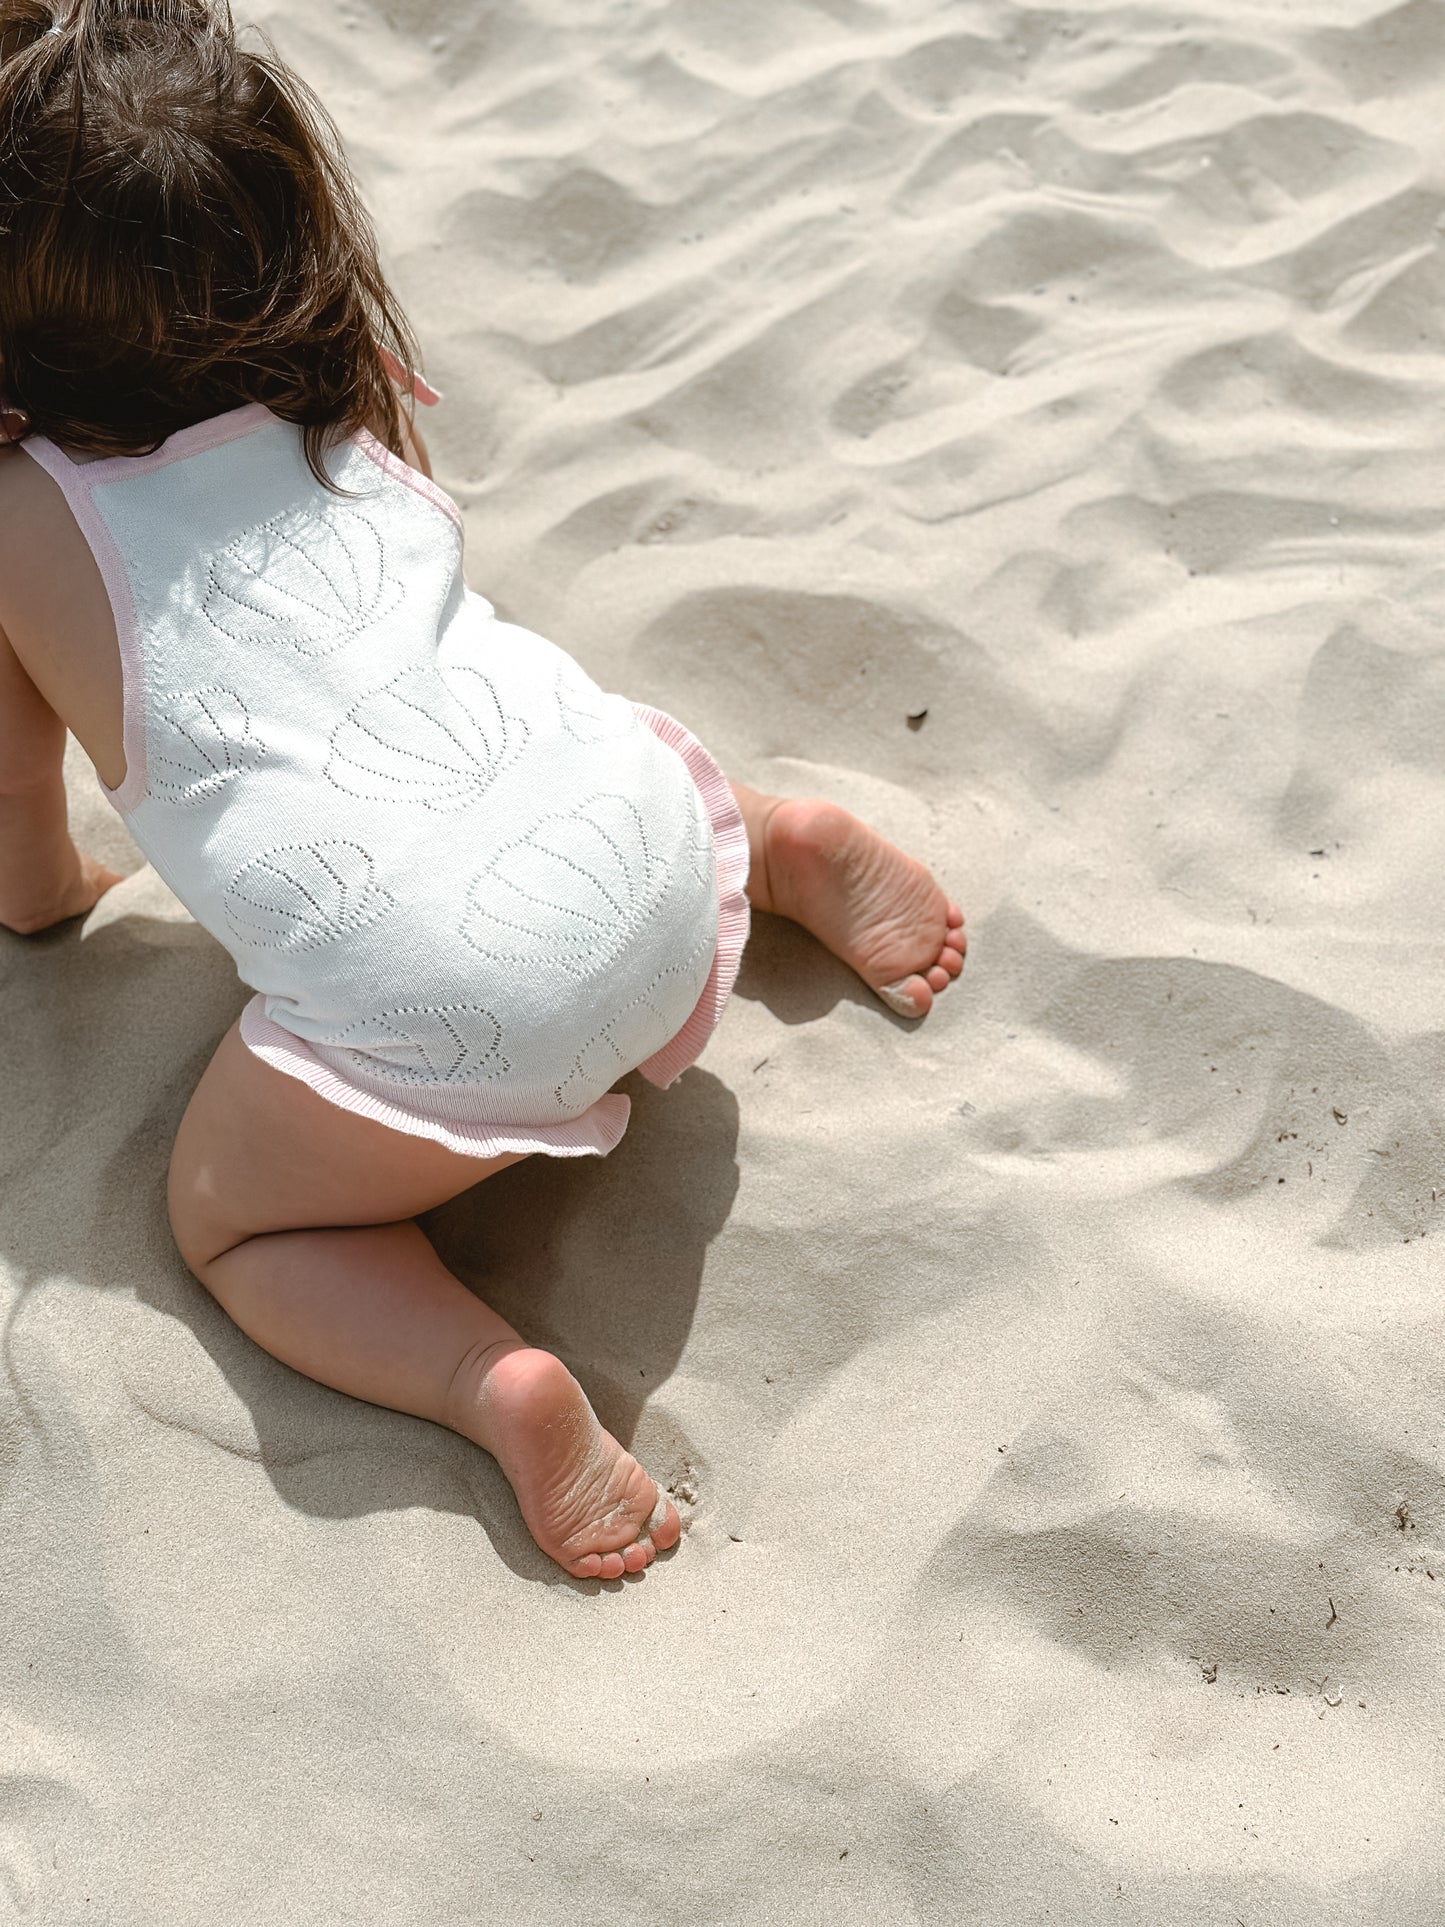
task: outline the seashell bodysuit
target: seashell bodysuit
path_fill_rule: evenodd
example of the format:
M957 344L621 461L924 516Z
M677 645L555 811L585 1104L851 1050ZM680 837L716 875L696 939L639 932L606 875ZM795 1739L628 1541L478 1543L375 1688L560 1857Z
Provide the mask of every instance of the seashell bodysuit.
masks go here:
M463 584L461 515L441 490L362 432L327 455L336 495L310 474L298 429L252 404L174 435L154 454L78 465L40 437L21 444L60 485L101 569L114 612L124 671L126 779L111 796L139 846L189 910L228 949L255 996L242 1014L242 1039L258 1055L342 1107L473 1156L536 1150L567 1156L611 1149L627 1124L628 1100L609 1088L632 1067L665 1085L698 1055L730 991L747 931L747 839L726 781L708 753L673 719L601 691L564 651L497 614Z

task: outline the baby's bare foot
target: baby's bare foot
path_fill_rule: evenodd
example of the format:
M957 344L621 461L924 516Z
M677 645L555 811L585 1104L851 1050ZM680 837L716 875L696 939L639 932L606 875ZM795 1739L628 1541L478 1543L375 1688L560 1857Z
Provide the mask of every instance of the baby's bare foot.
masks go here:
M763 830L767 900L758 904L798 920L847 964L899 1015L926 1016L935 997L961 972L966 946L961 913L922 865L904 854L873 829L835 804L819 800L782 800L771 806Z
M600 1426L580 1386L556 1356L520 1345L493 1359L469 1398L470 1409L455 1426L495 1456L512 1485L525 1522L540 1548L574 1577L612 1579L641 1570L678 1539L681 1528L677 1512L638 1463Z

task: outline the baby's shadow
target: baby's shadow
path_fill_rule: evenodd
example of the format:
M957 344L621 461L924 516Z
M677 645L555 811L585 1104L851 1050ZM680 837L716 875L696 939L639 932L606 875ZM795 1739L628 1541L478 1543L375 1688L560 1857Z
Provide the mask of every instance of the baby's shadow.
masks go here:
M286 1504L318 1517L338 1518L419 1506L477 1517L507 1565L526 1578L576 1586L533 1546L504 1478L489 1456L442 1428L345 1398L291 1372L243 1336L187 1270L171 1242L165 1214L165 1176L175 1129L205 1062L246 997L222 949L194 925L127 915L83 938L78 924L0 955L5 1002L24 1025L27 1048L18 1053L0 1143L51 1174L51 1208L3 1212L0 1250L20 1281L63 1275L106 1291L131 1289L137 1300L185 1326L247 1410L249 1428L205 1390L205 1373L174 1393L175 1414L159 1411L172 1394L143 1356L117 1362L128 1378L147 1378L145 1405L226 1451L257 1460ZM446 1263L530 1339L558 1352L583 1384L608 1430L630 1445L647 1401L677 1365L692 1325L707 1247L725 1224L737 1187L737 1100L716 1077L693 1067L665 1094L634 1075L623 1084L634 1105L628 1134L607 1159L533 1157L464 1193L422 1221ZM649 1438L649 1458L687 1443ZM60 1202L82 1199L86 1208L62 1216ZM666 1481L668 1464L648 1466Z
M665 1094L634 1074L621 1087L632 1100L631 1122L625 1138L606 1159L530 1157L421 1219L446 1265L531 1340L559 1354L584 1385L601 1420L624 1444L631 1444L647 1399L678 1365L694 1318L707 1248L726 1223L737 1189L738 1101L716 1077L694 1066Z

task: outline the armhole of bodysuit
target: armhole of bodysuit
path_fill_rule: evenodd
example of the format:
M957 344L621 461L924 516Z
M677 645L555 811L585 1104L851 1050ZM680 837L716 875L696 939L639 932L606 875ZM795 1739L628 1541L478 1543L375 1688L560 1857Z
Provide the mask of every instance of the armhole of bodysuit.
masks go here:
M144 719L144 675L134 603L129 579L121 554L95 503L87 466L71 462L48 438L30 436L18 443L57 484L89 547L101 575L111 610L122 669L122 744L127 768L121 785L112 790L96 773L101 789L118 812L127 813L142 799L146 788L146 753Z

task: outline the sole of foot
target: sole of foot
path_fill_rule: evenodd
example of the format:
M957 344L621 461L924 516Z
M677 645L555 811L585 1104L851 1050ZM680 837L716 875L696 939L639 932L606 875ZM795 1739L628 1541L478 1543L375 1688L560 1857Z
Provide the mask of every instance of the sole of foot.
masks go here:
M844 962L898 1015L914 1019L927 1015L935 999L961 972L967 947L962 914L925 868L842 807L819 799L786 799L774 805L765 823L764 845L770 907L798 921Z
M474 1406L467 1423L457 1426L496 1457L514 1490L525 1522L539 1548L575 1578L617 1579L642 1570L678 1540L682 1528L675 1508L633 1457L601 1426L580 1386L557 1357L541 1350L519 1345L490 1363L473 1397Z

